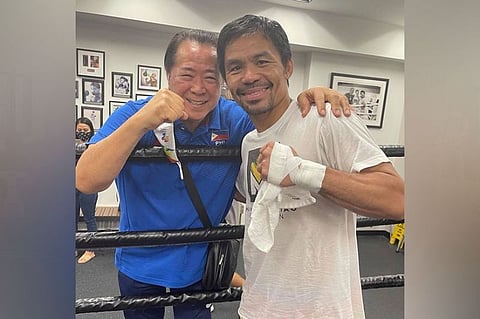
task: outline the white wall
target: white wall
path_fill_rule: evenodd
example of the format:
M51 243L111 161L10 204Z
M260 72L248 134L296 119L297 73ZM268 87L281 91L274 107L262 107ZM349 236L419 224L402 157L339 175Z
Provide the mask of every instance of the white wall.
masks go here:
M213 0L144 0L140 1L122 0L77 0L77 11L146 22L152 24L190 28L199 28L212 31L219 31L224 24L244 14L258 14L272 18L280 22L287 32L291 43L314 48L324 48L337 51L376 56L392 59L403 60L404 54L404 31L402 27L363 19L331 14L317 11L312 11L250 0L235 1Z
M376 140L378 144L398 144L404 139L401 135L401 128L404 106L404 65L400 62L382 60L377 58L354 55L345 55L332 53L318 52L312 52L310 64L306 67L309 69L308 80L309 85L320 85L329 86L331 72L335 72L367 76L375 77L388 78L389 82L383 124L382 128L370 128L370 131Z
M403 37L400 41L394 37L375 44L379 46L375 54L366 48L372 41L362 40L364 32L359 32L362 26L370 30L374 25L381 28L375 32L387 33L394 29L403 36L403 31L398 27L336 16L335 18L315 15L299 9L281 7L275 8L256 1L250 1L253 7L248 12L256 11L278 20L285 27L290 39L298 42L293 46L294 54L294 71L290 84L291 97L295 97L304 89L316 85L329 86L330 72L338 72L388 78L390 79L383 125L383 129L370 129L378 144L403 144L403 98L404 84L403 69L404 63L398 55L394 58L385 51L401 49L403 55ZM184 25L219 32L222 25L219 21L229 22L225 17L218 19L216 10L208 10L192 1L160 1L171 4L170 10L179 10L175 14L162 12L152 15L156 10L157 2L144 1L141 6L130 4L118 6L119 0L101 1L78 0L77 6L77 30L77 47L94 49L106 52L104 121L109 115L109 100L122 101L118 98L111 98L111 71L137 73L137 64L143 64L163 67L163 58L166 47L173 33L179 30L177 21L185 21ZM118 206L115 186L111 187L105 191L99 193L98 206ZM246 10L246 2L234 11L230 5L227 16L236 17ZM403 177L404 158L395 158L394 164ZM332 27L327 38L323 36L325 21L330 21ZM162 88L167 86L165 72L162 71L161 82ZM224 4L209 0L208 3L215 3L219 11L224 10ZM175 27L171 27L173 16L177 17ZM361 37L354 40L349 38L352 34ZM80 96L76 102L79 107L82 105ZM90 12L100 12L108 16L101 16ZM298 43L314 45L316 47L306 47ZM338 46L339 39L344 43L342 48ZM135 80L133 95L137 93ZM339 49L348 51L348 53L339 53ZM350 33L344 32L346 28L351 29ZM196 21L199 25L195 26L192 21ZM128 16L129 20L119 18ZM144 91L139 93L153 94ZM177 19L180 15L185 19ZM235 7L239 5L228 3Z

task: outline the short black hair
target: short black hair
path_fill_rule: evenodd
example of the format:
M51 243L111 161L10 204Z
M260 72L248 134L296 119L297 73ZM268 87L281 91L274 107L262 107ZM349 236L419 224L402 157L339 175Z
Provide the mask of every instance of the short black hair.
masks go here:
M283 66L286 67L288 62L292 57L292 54L287 34L278 22L262 16L250 15L245 15L245 16L238 18L224 26L219 34L217 48L217 56L220 72L223 78L226 79L225 64L225 51L228 44L240 37L244 35L259 33L272 42L272 43L280 55Z
M196 29L190 29L192 30L187 30L176 33L170 41L167 48L164 58L164 65L166 73L169 74L175 63L176 54L179 46L184 41L194 41L200 44L208 44L215 48L217 44L218 36L216 33L208 31Z

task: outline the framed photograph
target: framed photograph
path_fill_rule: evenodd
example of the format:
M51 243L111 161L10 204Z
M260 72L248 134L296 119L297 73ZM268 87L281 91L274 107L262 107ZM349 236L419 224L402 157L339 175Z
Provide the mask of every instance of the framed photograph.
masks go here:
M104 79L105 67L105 52L101 51L77 48L77 76L84 76L100 78Z
M117 109L125 104L127 102L117 101L109 101L109 115L110 115Z
M94 79L82 78L82 100L83 104L100 105L104 105L104 80Z
M75 82L75 98L79 98L79 82L77 79Z
M159 91L160 85L161 67L141 65L138 65L137 78L137 88L140 90Z
M132 91L133 73L128 73L112 72L112 97L128 98L132 98Z
M103 124L103 108L97 107L82 106L81 109L81 116L90 119L92 122L95 130L98 130Z
M381 128L383 124L383 120L384 114L389 81L389 79L356 75L337 73L331 73L330 87L344 94L347 98L354 111L364 120L365 124L369 127Z
M154 95L141 94L137 94L136 93L135 98L136 101L141 100L147 98L151 96L152 96Z

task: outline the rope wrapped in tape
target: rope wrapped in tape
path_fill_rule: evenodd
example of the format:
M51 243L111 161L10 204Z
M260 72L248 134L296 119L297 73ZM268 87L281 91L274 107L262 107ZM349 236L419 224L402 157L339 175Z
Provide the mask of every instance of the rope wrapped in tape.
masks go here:
M405 155L404 146L402 145L379 145L379 146L388 158L389 157L404 157Z
M76 248L80 249L121 247L144 246L175 245L202 242L222 241L243 238L244 234L244 226L226 225L207 229L202 228L198 229L174 230L164 231L141 231L119 232L88 232L76 234Z
M209 292L181 293L163 294L158 296L142 297L107 297L80 299L76 301L76 314L94 312L117 311L132 309L136 309L154 307L163 307L175 305L183 303L201 303L224 302L239 301L242 293L241 288L230 288L224 290Z
M179 159L200 161L211 160L241 160L240 147L230 147L218 146L214 147L204 146L181 146L176 148ZM129 158L131 160L167 160L162 147L157 146L155 147L138 149L132 152ZM404 157L404 146L400 145L378 145L388 157ZM78 158L82 154L86 147L84 143L76 147L76 155Z
M370 218L364 217L361 217L357 218L357 227L368 227L386 225L392 225L396 224L403 223L403 220L385 219Z
M160 307L171 306L183 303L213 303L237 301L240 300L242 292L241 288L229 288L229 289L211 292L201 292L174 294L163 294L158 296L144 297L105 297L80 299L76 300L76 313L102 312L144 308L151 307ZM362 289L404 287L404 274L391 275L368 277L362 277L361 280Z
M363 290L372 289L390 287L404 287L404 274L398 274L394 275L381 276L367 277L361 277L361 285Z
M234 239L242 239L244 235L244 225L221 225L223 226L206 229L202 228L196 229L153 231L137 231L123 232L113 231L91 232L80 232L76 234L76 249L105 248L143 246L177 245L201 242L223 241ZM365 227L395 224L401 223L402 221L388 219L360 218L357 221L357 227Z

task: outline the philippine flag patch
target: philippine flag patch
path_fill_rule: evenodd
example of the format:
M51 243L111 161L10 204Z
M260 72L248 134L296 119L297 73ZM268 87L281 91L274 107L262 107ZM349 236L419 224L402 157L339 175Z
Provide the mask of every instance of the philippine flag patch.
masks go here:
M211 137L211 141L213 142L217 142L224 141L228 140L229 136L229 131L227 130L218 130L220 131L216 131L212 132Z

